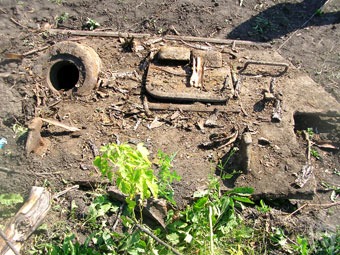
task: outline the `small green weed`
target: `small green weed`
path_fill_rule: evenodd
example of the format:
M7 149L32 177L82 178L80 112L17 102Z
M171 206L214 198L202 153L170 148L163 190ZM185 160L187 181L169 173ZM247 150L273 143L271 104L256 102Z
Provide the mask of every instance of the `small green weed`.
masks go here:
M91 31L96 29L96 28L100 27L100 25L97 21L93 20L95 19L87 18L87 20L83 26L84 29L92 30Z
M255 18L255 26L254 24L253 29L256 33L261 35L271 31L273 29L273 25L271 21L263 17L259 17L261 16Z
M58 5L62 5L64 2L64 0L49 0L49 1Z
M261 198L260 202L260 206L256 206L256 208L259 212L264 213L270 212L271 208L267 205L265 203Z
M14 124L12 127L12 129L14 133L13 139L14 138L19 138L27 134L28 130L29 129L19 124Z
M13 216L15 212L17 205L23 203L23 198L20 194L4 193L5 194L0 194L0 218L7 218Z
M63 12L63 13L55 18L57 25L61 24L68 20L69 16L69 13L65 12Z
M299 236L297 236L296 242L297 243L292 245L293 249L298 252L298 254L302 255L306 255L310 254L310 250L308 240L306 238Z
M224 180L230 179L234 177L236 175L242 173L242 171L234 169L231 173L227 172L225 168L226 168L226 166L230 160L239 149L238 147L233 147L230 152L226 159L222 161L223 160L219 160L219 162L217 166L217 168L221 173L221 179Z
M321 157L319 153L316 149L311 148L310 153L311 153L311 157L312 155L315 159L319 160Z

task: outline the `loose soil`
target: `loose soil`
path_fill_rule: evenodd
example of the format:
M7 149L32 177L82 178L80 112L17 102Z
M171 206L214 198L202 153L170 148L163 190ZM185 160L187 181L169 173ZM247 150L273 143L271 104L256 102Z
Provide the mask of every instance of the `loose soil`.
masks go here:
M71 192L65 198L54 202L69 210L73 199L78 204L79 215L83 215L89 202L84 193L98 182L105 182L91 163L101 145L113 142L124 142L132 144L143 142L154 158L160 149L169 154L177 152L174 165L183 179L174 185L179 208L191 201L192 192L206 188L209 174L216 173L217 162L229 154L231 147L202 149L199 145L208 141L211 135L225 133L230 135L236 126L242 134L245 129L254 133L256 140L262 136L270 139L271 145L256 145L254 160L256 169L263 167L263 172L245 174L224 183L227 189L241 184L255 187L257 198L271 199L278 198L285 199L281 208L290 212L307 202L315 204L330 204L330 191L320 184L325 183L340 187L339 166L339 150L318 150L322 160L312 159L315 173L303 191L283 185L273 192L273 186L294 182L296 174L304 163L306 143L298 131L313 126L316 140L326 141L340 147L339 113L309 115L304 112L325 112L330 109L339 111L340 89L340 60L339 39L340 7L337 0L329 1L320 15L315 15L308 23L304 24L325 1L267 1L247 0L240 6L238 1L140 1L78 1L68 0L59 5L54 1L22 1L16 2L3 0L0 5L1 31L0 53L2 58L0 69L1 110L0 138L5 137L9 143L1 150L0 193L11 192L27 195L32 185L46 185L53 194L75 184L80 184L80 190ZM112 31L138 33L148 33L156 36L179 35L226 39L241 39L256 43L267 42L271 47L259 46L253 48L236 43L236 49L225 50L223 57L240 68L248 58L253 58L290 63L289 73L277 79L278 90L283 93L284 110L288 117L283 119L283 124L271 124L270 119L273 105L264 104L262 92L270 82L270 77L245 78L241 112L232 114L227 112L197 113L177 111L157 111L151 116L145 111L141 99L141 85L146 79L143 67L152 46L159 47L159 42L138 52L130 52L122 47L124 39L113 38L73 36L57 33L48 33L49 28L83 30L88 17L102 24L96 31ZM42 50L23 58L8 53L21 54L65 40L72 40L92 47L102 59L103 70L99 89L84 97L76 97L66 93L57 97L46 85L46 66L49 50ZM13 124L27 125L34 116L54 119L81 129L79 133L70 133L51 125L43 126L42 135L52 143L43 155L26 154L24 150L25 138L14 138ZM307 206L283 224L302 233L336 229L340 219L336 212L339 207ZM51 211L46 220L52 228L54 221L69 219L68 214ZM202 122L216 117L217 121L210 127L201 128ZM194 46L207 47L218 47L208 43L189 43ZM240 167L239 161L231 159L227 167ZM64 13L68 13L68 19L62 22L56 20ZM240 104L233 102L229 110L240 110ZM180 42L161 41L165 44L172 44L191 47ZM270 181L278 184L263 183L264 176L273 177ZM273 215L273 220L281 223L283 217ZM296 82L305 84L294 89ZM318 95L310 99L305 95ZM235 145L241 146L239 138ZM275 169L286 169L286 173Z

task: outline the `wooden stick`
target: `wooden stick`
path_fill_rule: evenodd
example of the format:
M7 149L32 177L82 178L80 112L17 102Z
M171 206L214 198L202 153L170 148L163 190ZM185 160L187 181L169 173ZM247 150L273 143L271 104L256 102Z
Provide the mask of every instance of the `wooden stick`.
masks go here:
M340 205L340 201L337 202L324 204L314 204L306 203L300 207L290 214L286 216L288 218L292 216L301 210L305 207L307 206L316 207L324 207L328 208L334 206Z
M22 28L27 29L27 27L21 24L13 18L10 18L10 22L11 21L15 24L21 27Z
M22 56L27 57L25 56L31 55L38 52L48 49L50 46L43 46L45 47L41 47L27 52L22 54Z
M0 235L6 243L14 253L16 255L20 255L20 253L17 249L12 243L10 240L8 240L6 236L0 228Z
M55 29L49 29L48 31L51 33L57 33L73 35L82 36L95 36L100 37L133 38L148 38L152 36L151 34L127 33L118 32L98 31L87 31L77 30ZM188 36L171 35L167 35L162 38L168 40L182 41L202 42L231 45L235 42L240 45L250 45L248 46L254 45L269 48L273 47L268 43L260 43L248 41L236 40L238 41L227 39L211 38Z
M55 199L61 196L74 189L79 189L79 185L75 185L70 187L69 187L64 190L57 193L53 195L53 199Z
M128 33L117 32L105 31L87 31L77 30L49 29L49 32L52 33L58 33L71 35L84 36L106 37L126 38L148 38L152 36L149 34Z

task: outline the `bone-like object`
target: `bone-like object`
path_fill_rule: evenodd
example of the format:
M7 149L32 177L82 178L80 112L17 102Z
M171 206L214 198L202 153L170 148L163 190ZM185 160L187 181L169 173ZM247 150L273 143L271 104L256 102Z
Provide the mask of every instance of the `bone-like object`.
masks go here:
M197 54L192 53L192 74L190 78L190 86L196 87L197 88L201 88L203 85L204 67L204 57L199 54L195 55Z

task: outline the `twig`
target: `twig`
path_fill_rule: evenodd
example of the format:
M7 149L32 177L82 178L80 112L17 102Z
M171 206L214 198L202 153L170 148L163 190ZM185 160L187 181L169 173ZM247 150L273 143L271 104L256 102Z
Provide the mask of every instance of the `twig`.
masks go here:
M316 207L323 207L327 208L335 206L340 205L340 201L331 203L323 204L314 204L306 203L290 214L286 216L288 218L292 216L301 210L305 207L307 206Z
M48 49L50 46L43 46L45 47L41 47L27 52L22 54L24 57L29 56L27 55L31 55L38 52Z
M57 121L52 120L43 118L41 118L41 120L50 124L61 127L67 130L72 132L79 131L80 131L80 129L75 127L69 126Z
M307 203L306 203L294 211L290 214L285 217L288 218L292 216L301 210L309 204Z
M113 230L114 232L117 226L118 222L118 221L122 213L124 207L124 203L122 203L119 209L119 211L116 217L116 219L113 225Z
M4 9L0 8L0 10L3 14L7 14L7 13Z
M243 105L241 101L239 101L239 105L242 112L245 116L248 116L248 114L244 108Z
M53 195L53 199L57 198L61 196L74 189L79 189L79 185L76 185L69 187L64 190Z
M9 239L8 241L8 239L1 229L0 230L0 235L6 243L11 250L13 251L15 255L20 255L20 253L12 243Z
M295 35L299 30L300 32L300 29L307 25L314 17L317 13L317 11L315 11L311 17L307 20L296 30L278 47L278 51L279 50ZM318 10L322 8L328 4L331 0L327 0Z
M190 47L195 48L201 50L211 50L211 47L208 46L196 45L188 43L181 39L180 41L184 44Z
M177 255L181 255L181 253L179 253L176 249L172 247L168 244L163 241L153 234L152 232L145 228L140 225L141 224L136 223L136 225L141 231L145 233L151 237L156 241L167 248L175 254Z
M21 24L13 18L10 18L10 22L11 21L15 24L21 27L22 28L27 29L27 27Z

